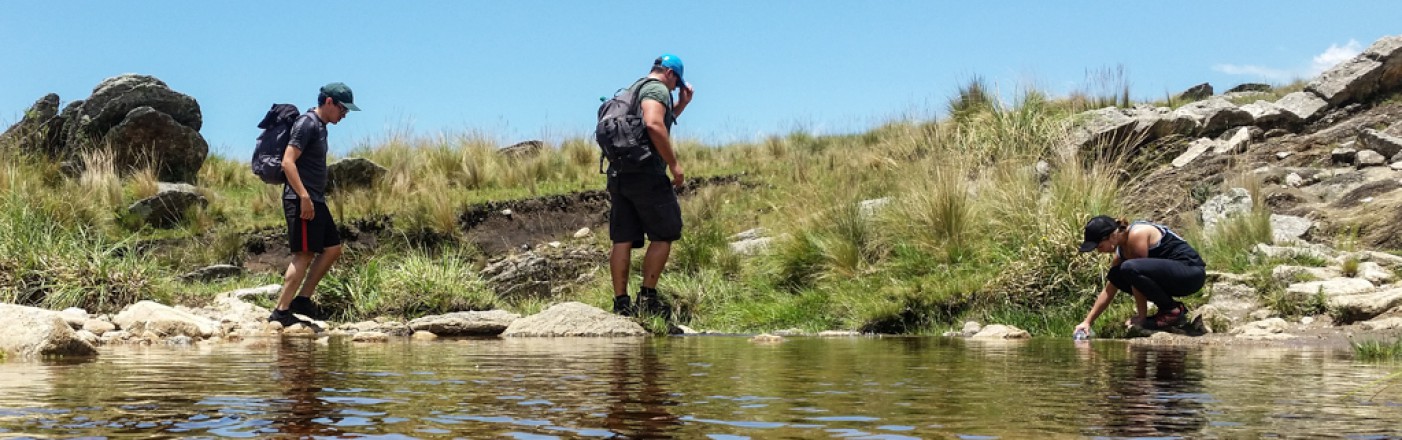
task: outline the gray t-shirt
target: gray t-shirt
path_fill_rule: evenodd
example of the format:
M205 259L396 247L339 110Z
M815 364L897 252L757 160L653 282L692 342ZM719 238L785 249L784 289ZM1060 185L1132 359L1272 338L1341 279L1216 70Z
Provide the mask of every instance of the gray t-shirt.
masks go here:
M328 150L326 124L312 111L308 111L295 122L292 129L288 146L300 149L301 153L296 162L298 173L313 202L325 203L325 196L328 180L327 154ZM284 200L298 200L296 192L288 185L284 185Z

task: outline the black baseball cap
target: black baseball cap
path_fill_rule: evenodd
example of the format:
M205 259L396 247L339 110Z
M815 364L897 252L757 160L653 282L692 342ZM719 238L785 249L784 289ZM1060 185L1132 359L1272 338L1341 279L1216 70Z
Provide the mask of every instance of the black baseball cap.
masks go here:
M342 82L333 82L321 87L320 92L328 97L332 98L335 102L344 106L347 110L354 111L358 111L361 109L353 103L353 94L350 88Z
M1119 228L1119 223L1114 219L1108 216L1101 215L1093 218L1088 221L1084 228L1084 240L1079 249L1080 252L1088 252L1097 248L1101 242Z

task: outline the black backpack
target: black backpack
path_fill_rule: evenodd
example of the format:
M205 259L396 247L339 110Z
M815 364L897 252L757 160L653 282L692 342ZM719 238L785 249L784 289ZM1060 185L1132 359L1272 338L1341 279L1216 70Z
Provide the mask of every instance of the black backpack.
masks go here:
M642 87L651 82L660 80L653 78L645 78L632 87L619 90L614 97L605 101L598 110L598 124L596 128L596 141L601 150L600 172L603 173L603 160L609 160L615 171L624 173L640 171L643 163L655 155L640 109L640 95Z
M298 108L291 104L274 104L257 127L263 130L258 137L251 161L251 171L267 184L282 184L286 181L281 162L290 140L292 127L300 115Z

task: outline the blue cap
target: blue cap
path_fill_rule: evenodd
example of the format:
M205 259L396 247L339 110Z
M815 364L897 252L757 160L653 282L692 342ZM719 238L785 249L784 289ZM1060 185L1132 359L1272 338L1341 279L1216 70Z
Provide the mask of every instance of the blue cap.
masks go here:
M658 57L654 63L655 66L659 66L667 68L675 72L678 78L678 86L682 87L685 83L683 79L684 73L684 66L682 60L673 54L667 53Z

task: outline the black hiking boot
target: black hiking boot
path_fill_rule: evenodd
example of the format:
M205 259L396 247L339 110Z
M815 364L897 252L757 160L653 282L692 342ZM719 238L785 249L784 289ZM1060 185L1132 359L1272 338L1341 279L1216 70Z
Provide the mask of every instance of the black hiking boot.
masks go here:
M665 318L669 318L670 312L669 308L661 299L655 289L643 288L638 297L637 309L643 314L654 316L659 316Z
M614 299L613 313L623 316L630 317L634 316L636 311L633 305L632 300L628 295L617 295Z
M276 322L280 324L285 328L297 324L304 322L298 318L290 311L285 311L274 309L268 318L268 322Z
M321 319L319 307L311 298L298 295L293 299L289 307L289 311L294 314L302 315L314 320Z

